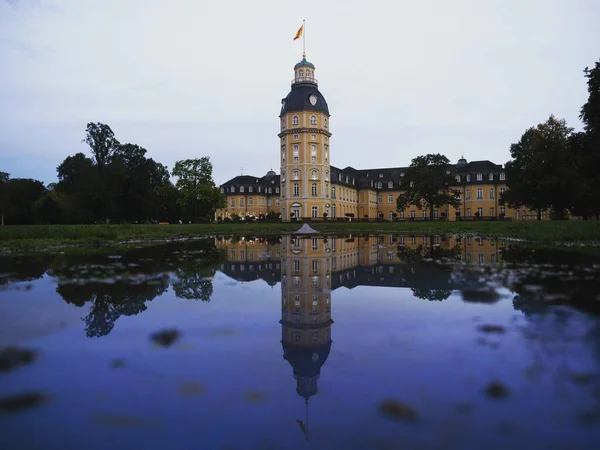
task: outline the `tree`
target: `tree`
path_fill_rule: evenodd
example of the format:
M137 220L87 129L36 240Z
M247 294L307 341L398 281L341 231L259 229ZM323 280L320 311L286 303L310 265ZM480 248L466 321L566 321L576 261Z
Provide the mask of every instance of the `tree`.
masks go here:
M434 214L434 208L449 205L456 207L460 207L460 203L456 198L456 193L450 188L454 182L454 177L449 171L449 159L440 154L428 154L413 159L410 166L407 170L402 182L405 186L405 193L399 196L397 202L397 211L403 211L408 206L413 205L420 209L428 209L430 219Z
M86 136L82 142L88 143L97 166L100 171L108 164L112 155L120 145L109 125L99 123L93 123L91 122L87 124L86 132Z
M33 206L37 200L41 198L46 191L44 184L38 180L21 178L12 178L6 184L7 191L6 208L6 221L11 224L30 224L34 223Z
M563 218L566 210L571 209L573 194L573 184L576 177L573 167L572 160L569 155L569 138L573 130L567 126L564 119L556 119L552 114L547 121L525 131L519 142L511 145L510 150L513 160L508 162L505 167L508 190L500 197L500 204L516 208L524 206L537 210L540 221L542 209L552 208L555 218Z
M10 178L10 174L0 171L0 208L1 222L1 226L4 226L4 221L5 205L7 196L8 182Z
M595 67L590 70L587 66L584 70L585 77L587 78L588 92L589 95L588 100L581 108L580 119L584 122L586 131L595 134L597 138L600 131L600 60L595 63Z
M172 172L172 175L178 178L176 185L180 193L179 204L186 208L192 220L195 221L202 219L208 220L212 219L216 210L225 207L225 197L216 186L212 178L212 165L208 156L203 158L189 159L176 162Z

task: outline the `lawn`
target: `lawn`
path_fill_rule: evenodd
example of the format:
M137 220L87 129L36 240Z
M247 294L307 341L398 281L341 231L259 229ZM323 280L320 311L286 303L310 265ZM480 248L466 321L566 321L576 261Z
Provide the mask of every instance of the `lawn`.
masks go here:
M93 245L114 244L134 240L144 241L199 237L217 235L260 235L293 233L302 225L298 223L241 223L237 224L150 225L121 224L117 225L50 225L8 226L0 227L0 250L21 249L35 249L66 245ZM316 230L325 233L367 233L430 234L436 235L459 234L473 234L492 237L507 237L547 244L600 241L600 221L487 222L444 222L440 221L426 222L336 222L331 221L311 224Z

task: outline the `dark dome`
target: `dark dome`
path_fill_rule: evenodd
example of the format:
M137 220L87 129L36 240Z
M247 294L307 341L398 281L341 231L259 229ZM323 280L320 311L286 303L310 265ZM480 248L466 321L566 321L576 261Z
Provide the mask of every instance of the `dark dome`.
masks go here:
M318 89L316 85L309 82L294 84L291 90L285 99L282 100L282 106L280 116L284 115L286 112L308 110L323 112L329 116L329 112L327 103L325 99ZM314 94L317 98L317 101L315 105L310 104L309 97Z
M276 172L272 171L274 170L269 170L266 175L266 176L271 177L276 175Z
M463 166L467 164L467 160L463 157L462 157L458 160L457 165L459 166Z
M319 346L309 347L298 347L283 343L284 358L289 362L293 369L296 376L308 377L320 374L320 369L327 359L330 352L332 340L330 340L327 344Z

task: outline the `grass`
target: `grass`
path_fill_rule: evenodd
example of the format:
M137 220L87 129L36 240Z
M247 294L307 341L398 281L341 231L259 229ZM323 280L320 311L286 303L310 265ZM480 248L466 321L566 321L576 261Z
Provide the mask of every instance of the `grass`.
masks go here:
M200 237L210 235L263 235L295 232L302 224L296 223L242 223L238 224L152 225L121 224L117 225L50 225L8 226L0 227L0 250L37 249L68 245L95 245L114 244L132 240L157 240ZM543 244L549 244L600 241L600 221L563 221L521 222L510 221L502 222L443 222L439 221L429 222L336 222L330 221L311 224L316 230L325 233L387 233L410 234L474 234L491 237L503 237L518 238Z

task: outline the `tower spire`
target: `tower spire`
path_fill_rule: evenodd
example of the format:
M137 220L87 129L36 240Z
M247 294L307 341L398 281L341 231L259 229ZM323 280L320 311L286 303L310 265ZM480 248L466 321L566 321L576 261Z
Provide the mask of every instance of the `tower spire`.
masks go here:
M303 30L302 36L303 40L303 59L306 59L305 39L306 34L305 19L303 19L303 26L302 24Z

